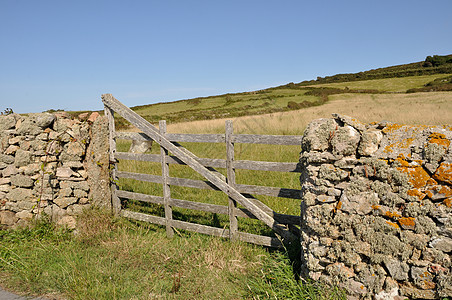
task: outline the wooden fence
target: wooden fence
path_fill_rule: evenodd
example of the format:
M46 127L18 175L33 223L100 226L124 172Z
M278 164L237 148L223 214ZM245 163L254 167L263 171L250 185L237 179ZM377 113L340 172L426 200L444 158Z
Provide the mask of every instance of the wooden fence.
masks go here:
M234 145L238 143L253 144L288 145L301 145L302 136L253 135L243 134L234 134L232 121L226 121L225 134L174 134L166 133L166 121L160 121L158 130L108 94L102 97L104 102L106 115L109 119L111 160L131 160L161 163L162 176L120 171L115 167L112 175L114 179L125 178L161 184L163 185L163 197L121 190L117 188L116 184L112 183L113 205L115 212L125 217L166 226L168 236L173 236L173 228L181 229L253 243L266 246L278 247L282 245L281 240L277 238L247 233L238 230L238 217L260 219L275 231L282 239L290 242L300 237L299 227L300 216L281 214L277 213L251 195L264 195L283 198L300 199L301 194L299 189L237 184L235 180L235 169L265 171L294 172L301 172L301 168L298 162L274 162L239 160L234 160ZM171 186L178 186L202 189L221 190L229 196L229 202L227 206L171 198ZM215 227L182 221L173 219L172 208L175 207L197 210L206 212L229 215L229 229ZM178 144L183 142L210 143L226 143L226 159L199 158ZM139 154L116 151L116 139L143 141L155 140L160 146L160 154ZM161 217L128 210L121 208L121 199L129 199L164 205L165 217ZM171 177L169 171L169 164L189 165L208 180L199 180ZM114 110L118 113L145 133L117 132L114 127ZM221 168L226 169L226 177L214 169ZM237 207L237 202L241 204L244 208ZM173 155L168 155L169 150Z

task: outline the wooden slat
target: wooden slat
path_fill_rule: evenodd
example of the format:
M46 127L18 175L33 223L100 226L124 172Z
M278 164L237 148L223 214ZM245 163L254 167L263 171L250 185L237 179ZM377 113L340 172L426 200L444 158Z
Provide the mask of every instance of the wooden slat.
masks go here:
M288 135L284 136L280 135L259 135L242 134L238 135L233 135L232 140L235 143L242 143L261 144L284 145L301 145L302 136L294 136Z
M156 216L154 216L142 213L130 211L131 210L121 210L120 215L124 217L136 220L141 221L147 222L160 225L165 226L165 218Z
M168 139L173 142L188 142L209 143L224 143L225 141L225 136L221 134L175 134L169 133L164 136Z
M161 156L158 154L145 154L135 153L121 152L117 152L114 157L118 160L132 160L141 161L154 162L161 163Z
M245 194L265 195L269 196L286 198L297 199L301 199L301 191L297 189L279 188L275 187L271 187L251 185L238 184L236 185L238 192Z
M283 246L280 240L274 237L271 237L258 235L242 232L237 232L238 238L241 241L269 247L282 248Z
M120 190L118 190L118 194L117 192L118 197L132 200L136 200L149 203L162 204L164 203L163 197L139 193L132 192Z
M260 171L268 171L289 172L301 172L301 166L299 163L281 162L271 162L257 161L241 160L234 162L234 168L237 169L255 170Z
M176 207L195 210L207 212L211 213L215 213L227 215L228 213L228 208L225 206L207 203L196 202L192 201L176 199L170 198L170 206ZM139 193L125 191L119 190L117 195L122 198L133 200L143 201L143 202L159 204L163 205L164 203L163 197L156 196ZM240 213L245 217L249 217L244 213Z
M171 223L173 227L181 229L199 233L215 236L226 238L230 237L229 236L229 230L227 229L220 228L203 225L186 222L178 220L172 220Z
M189 155L188 155L186 151L182 151L163 136L158 131L155 127L129 108L117 100L110 94L102 94L102 100L105 105L112 109L143 132L154 140L160 145L172 153L220 189L229 196L249 210L254 215L260 220L261 220L283 238L289 242L296 240L298 238L272 217L242 195L234 188L229 185L216 175L207 169Z
M162 176L147 174L135 173L122 171L118 171L117 174L118 178L125 178L143 181L157 183L162 183Z
M281 162L250 161L248 160L233 161L233 169L241 169L263 171L292 172L301 172L301 166L299 163ZM141 161L156 162L161 162L161 157L157 154L139 154L124 152L118 152L114 155L116 159L131 160ZM206 167L222 168L226 168L226 160L222 159L199 158L198 156L197 161ZM171 164L179 164L186 165L181 160L174 156L169 156L167 162Z
M302 136L284 135L262 135L240 134L236 134L232 136L232 141L235 143L266 144L277 145L301 145ZM173 142L188 142L211 143L225 143L225 136L221 134L166 134L167 139ZM115 137L122 139L144 141L152 140L153 139L144 133L122 132L117 132Z
M116 132L115 136L116 136L117 139L133 140L142 141L152 141L152 138L143 133L131 132Z

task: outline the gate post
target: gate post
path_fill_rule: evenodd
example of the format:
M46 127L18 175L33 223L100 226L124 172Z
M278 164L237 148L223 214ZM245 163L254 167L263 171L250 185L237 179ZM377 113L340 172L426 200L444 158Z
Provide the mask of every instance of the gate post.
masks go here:
M162 181L163 193L164 203L165 219L166 231L167 237L173 237L174 231L171 226L172 214L172 208L170 204L171 199L170 186L168 183L169 171L169 165L167 161L168 151L160 145L161 158L162 176L163 183ZM162 119L159 123L159 128L160 134L165 135L166 133L166 121Z
M232 142L233 128L233 122L230 120L226 120L225 125L226 154L227 154L226 164L227 170L227 182L231 187L235 188L235 170L233 165L234 163L234 143ZM235 211L237 207L237 202L229 196L228 201L228 211L230 224L229 229L230 239L233 240L237 239L238 224L238 220Z

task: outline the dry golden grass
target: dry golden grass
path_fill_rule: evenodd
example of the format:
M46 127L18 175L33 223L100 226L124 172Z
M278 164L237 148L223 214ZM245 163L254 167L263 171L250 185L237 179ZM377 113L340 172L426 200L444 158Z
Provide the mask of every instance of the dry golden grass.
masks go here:
M254 116L239 117L234 119L234 129L236 133L259 134L278 134L301 135L308 122L318 118L330 118L332 113L344 114L368 123L383 120L404 124L426 124L431 125L452 124L452 92L431 92L429 93L399 94L342 94L330 96L330 101L325 105L294 111ZM168 124L168 132L177 133L219 133L224 132L225 119L217 119L173 124Z

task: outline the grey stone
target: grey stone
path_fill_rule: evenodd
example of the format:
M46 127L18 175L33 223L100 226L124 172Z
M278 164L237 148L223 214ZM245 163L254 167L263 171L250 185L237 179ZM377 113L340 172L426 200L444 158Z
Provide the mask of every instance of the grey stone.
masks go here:
M373 129L371 129L362 133L362 136L361 141L358 148L358 153L361 155L365 156L369 156L376 152L381 141L383 137L383 135L381 131Z
M404 281L408 279L409 266L405 263L393 258L388 258L384 260L384 262L385 266L389 272L389 273L393 279L401 281Z
M16 124L16 120L14 115L0 115L0 131L8 130L14 128Z
M34 185L34 181L28 176L22 175L16 175L11 177L11 184L19 187L23 187L28 188L33 186Z
M58 226L67 227L65 228L71 229L75 229L77 224L75 218L72 216L63 216L57 223Z
M0 225L5 225L10 226L16 223L18 218L17 218L15 213L11 211L0 211Z
M11 182L11 178L0 178L0 185L9 184Z
M140 153L142 154L146 152L151 150L152 148L153 141L141 141L133 140L131 145L129 149L129 152L134 153Z
M319 170L319 178L335 182L340 181L348 177L349 173L345 171L335 167L334 165L330 164L322 164Z
M70 205L75 203L77 202L77 198L73 197L60 197L62 198L58 198L54 199L54 203L58 205L59 207L63 209Z
M361 137L357 130L350 126L346 125L345 127L340 127L335 133L331 141L332 146L333 150L333 154L338 155L344 155L344 156L356 154L357 147Z
M55 115L48 113L41 113L35 115L34 118L36 125L40 127L42 129L44 129L50 126L54 122L56 118Z
M342 210L351 214L355 214L364 215L369 214L372 210L372 206L378 204L379 201L378 196L375 192L361 192L354 195L349 196L345 192L340 198L342 203L341 210Z
M0 162L2 162L8 164L13 164L15 160L16 159L12 156L3 154L0 154Z
M33 199L33 193L31 189L19 188L15 188L10 191L7 196L7 199L14 202L24 201L29 201Z
M429 246L434 248L440 251L447 253L452 252L452 239L450 238L445 237L441 237L439 238L434 238L429 242Z
M417 287L425 290L430 289L434 289L436 285L433 281L434 279L434 275L429 272L427 267L412 267L411 270L410 274L412 279Z
M15 166L18 167L25 166L31 163L32 163L32 155L29 151L25 151L21 149L17 150L15 158Z
M62 162L71 161L80 161L85 152L84 146L79 142L71 142L67 144L66 144L65 148L61 154L60 158Z
M330 145L330 142L338 128L338 124L334 120L328 119L319 119L313 121L309 123L304 133L302 144L302 149L305 151L324 151L328 149Z
M56 172L56 176L60 178L68 178L72 176L74 172L73 172L71 168L67 167L59 167Z
M88 177L88 181L84 183L82 181L80 184L85 184L85 186L76 187L89 192L88 198L92 200L92 204L99 207L110 208L111 204L110 175L109 165L110 167L109 153L109 139L108 124L107 119L103 116L99 116L94 122L92 126L92 134L91 141L86 152L86 165L85 169L89 175Z

